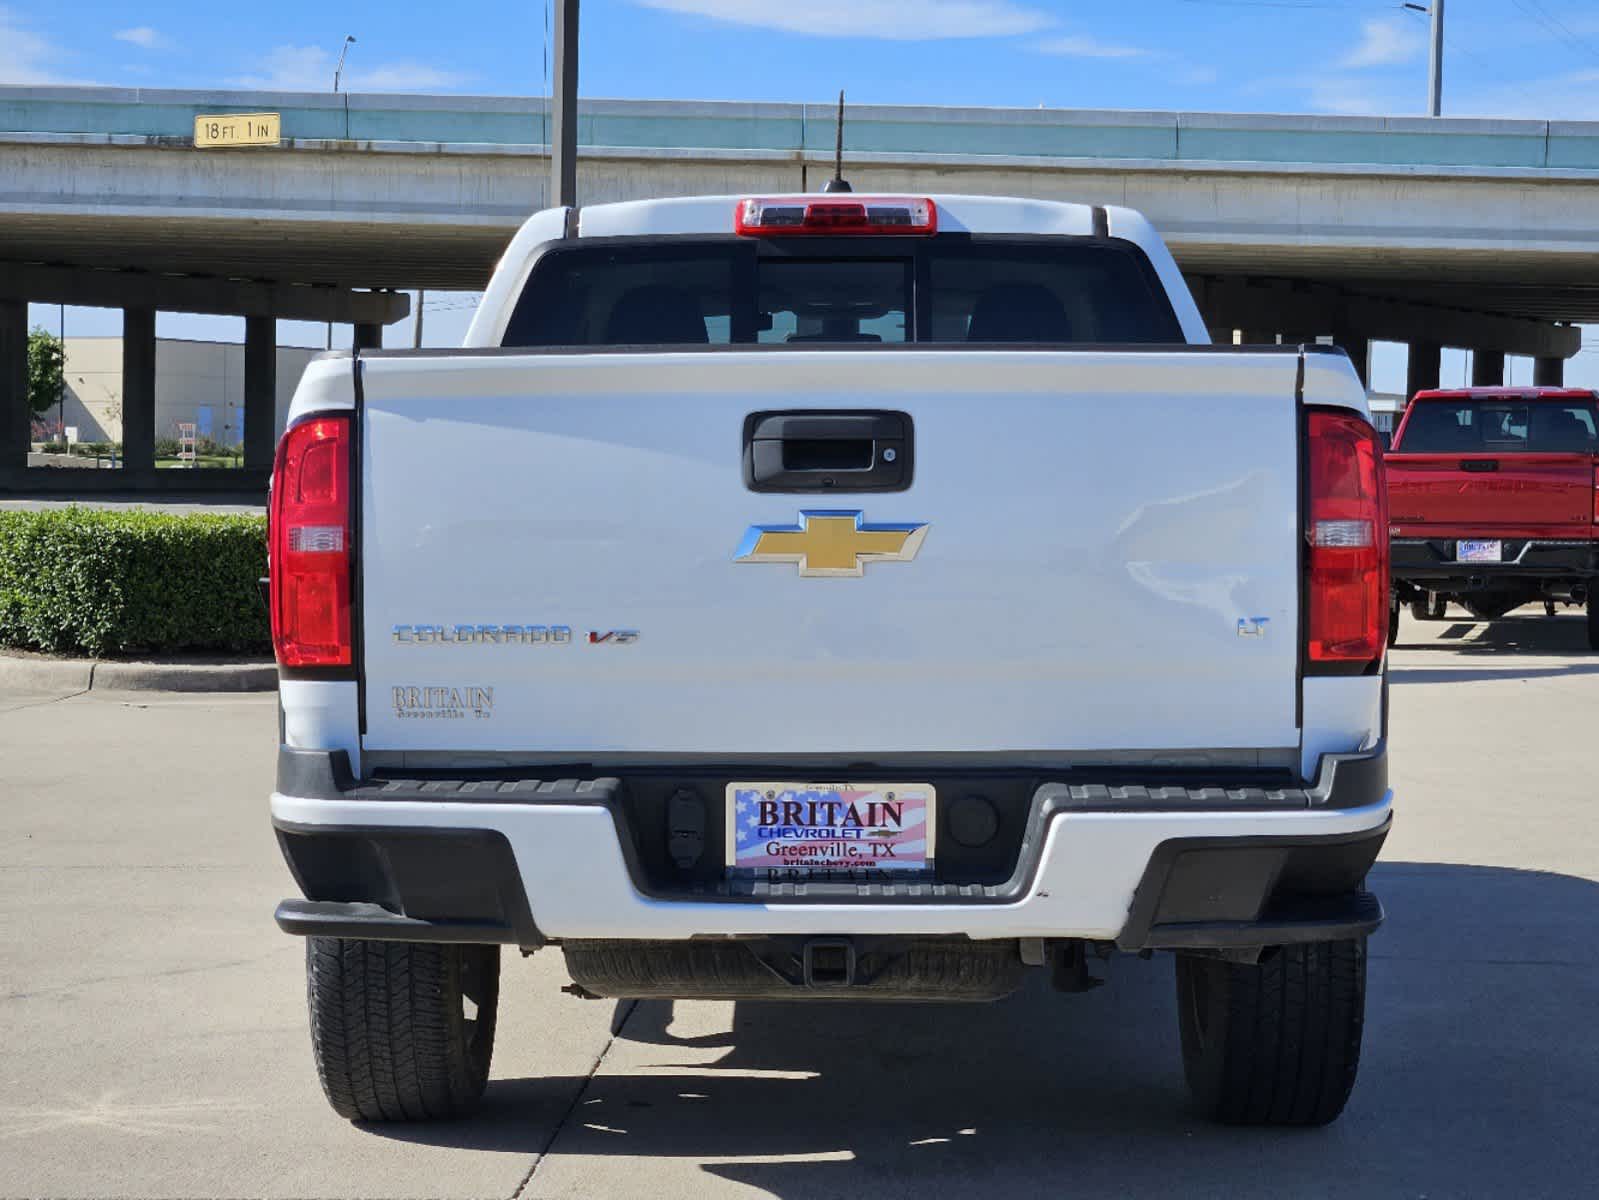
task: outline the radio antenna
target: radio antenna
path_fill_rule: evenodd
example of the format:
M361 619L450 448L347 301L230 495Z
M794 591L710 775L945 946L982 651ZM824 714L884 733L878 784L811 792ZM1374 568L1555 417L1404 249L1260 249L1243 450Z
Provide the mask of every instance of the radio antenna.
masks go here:
M842 177L844 112L845 94L842 88L839 93L836 126L835 151L835 176L825 184L822 190L826 193L852 192L852 186Z

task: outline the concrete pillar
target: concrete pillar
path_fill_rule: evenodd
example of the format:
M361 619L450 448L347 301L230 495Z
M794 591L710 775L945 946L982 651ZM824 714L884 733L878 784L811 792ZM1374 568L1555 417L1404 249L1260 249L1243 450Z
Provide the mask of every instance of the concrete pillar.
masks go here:
M374 323L370 324L363 323L354 325L354 334L353 345L357 350L382 348L382 326Z
M1505 385L1505 355L1501 352L1474 350L1472 354L1471 377L1472 387L1496 387Z
M1370 338L1341 329L1335 329L1333 335L1333 344L1343 349L1348 356L1363 386L1369 388L1370 346Z
M1409 344L1407 362L1406 399L1413 398L1418 391L1438 388L1440 384L1441 360L1441 344L1434 342L1413 341Z
M123 372L122 431L124 464L130 471L154 469L156 348L155 310L127 308L123 312Z
M1564 387L1564 360L1557 357L1539 357L1534 360L1533 382L1536 387Z
M274 453L274 423L276 396L276 321L273 317L254 316L246 318L244 365L243 461L245 467L271 469Z
M31 416L27 394L27 302L19 300L0 300L0 470L25 467L30 444Z

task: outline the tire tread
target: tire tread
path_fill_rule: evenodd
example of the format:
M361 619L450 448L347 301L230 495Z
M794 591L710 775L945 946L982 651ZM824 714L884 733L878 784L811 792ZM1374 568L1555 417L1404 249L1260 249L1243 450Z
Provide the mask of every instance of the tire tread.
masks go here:
M486 1084L497 1006L498 948L315 938L307 938L307 989L313 1056L324 1093L334 1110L349 1120L388 1121L437 1119L462 1115L474 1109ZM469 1044L460 1015L462 959L469 954L481 955L487 990L477 1013L483 1035L475 1046Z
M1185 1070L1199 1108L1212 1118L1228 1124L1316 1126L1332 1122L1343 1110L1356 1078L1363 1031L1366 955L1364 938L1275 948L1255 966L1197 957L1178 956L1178 991ZM1196 994L1206 997L1209 1029L1201 1035L1190 1007Z

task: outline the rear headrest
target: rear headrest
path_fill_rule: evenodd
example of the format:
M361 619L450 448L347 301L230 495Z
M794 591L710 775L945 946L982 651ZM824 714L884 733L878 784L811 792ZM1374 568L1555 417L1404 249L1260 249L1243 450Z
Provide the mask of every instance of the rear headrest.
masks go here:
M1536 407L1532 410L1530 434L1536 438L1538 434L1547 435L1557 435L1563 439L1581 441L1590 439L1589 427L1571 410L1563 408Z
M1470 448L1480 444L1481 436L1473 427L1462 426L1454 409L1440 404L1425 404L1411 415L1405 441L1411 442L1419 438L1442 451Z
M1061 343L1073 340L1071 324L1059 299L1053 291L1042 285L1030 283L1007 283L993 286L981 293L973 307L967 334L968 342L1006 342Z
M708 342L706 326L697 298L687 290L666 285L641 285L623 294L613 306L606 325L604 343L614 345L703 344Z

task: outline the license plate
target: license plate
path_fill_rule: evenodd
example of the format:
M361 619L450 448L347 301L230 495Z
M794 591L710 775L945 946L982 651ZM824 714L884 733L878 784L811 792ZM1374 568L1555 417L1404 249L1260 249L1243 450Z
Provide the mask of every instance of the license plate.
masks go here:
M906 783L834 784L821 783L739 782L727 786L727 867L789 877L846 872L925 872L932 866L935 834L935 790L931 785Z
M1497 563L1502 560L1502 542L1498 540L1459 540L1457 544L1456 562L1480 562Z

